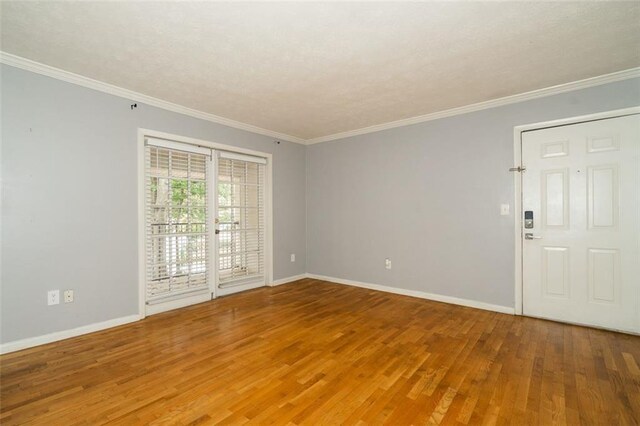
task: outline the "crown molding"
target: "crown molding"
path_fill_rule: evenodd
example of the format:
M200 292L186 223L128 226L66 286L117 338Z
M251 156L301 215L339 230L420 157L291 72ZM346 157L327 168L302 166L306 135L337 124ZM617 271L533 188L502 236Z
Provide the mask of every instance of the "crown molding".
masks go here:
M386 123L305 140L307 145L347 138L348 137L366 134L399 127L415 124L472 112L516 103L577 90L634 78L640 77L640 67L630 69L549 87L523 93L459 107Z
M294 136L273 131L212 114L190 108L130 90L96 80L77 74L47 65L5 52L0 50L0 63L29 71L88 88L135 101L141 103L181 114L242 130L296 143L305 144L305 140Z
M234 128L300 144L307 145L331 141L434 120L507 105L525 101L634 78L640 77L640 67L630 69L549 87L514 95L399 120L305 140L294 136L273 131L190 108L86 77L5 52L0 50L0 63L15 67L99 91L170 111Z

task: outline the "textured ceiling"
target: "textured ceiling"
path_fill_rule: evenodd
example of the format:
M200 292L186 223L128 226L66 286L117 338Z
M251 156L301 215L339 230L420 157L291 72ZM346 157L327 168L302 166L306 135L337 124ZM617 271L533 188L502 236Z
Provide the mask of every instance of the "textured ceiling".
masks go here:
M117 2L1 2L1 47L3 51L191 108L304 139L319 137L425 114L640 66L640 2L557 2L304 3Z

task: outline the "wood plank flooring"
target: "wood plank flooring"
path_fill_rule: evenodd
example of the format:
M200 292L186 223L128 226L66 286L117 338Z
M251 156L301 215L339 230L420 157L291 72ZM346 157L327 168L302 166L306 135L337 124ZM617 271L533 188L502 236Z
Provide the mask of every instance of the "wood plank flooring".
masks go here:
M321 425L354 424L595 424L599 425L640 424L640 337L496 313L307 279L274 288L263 288L151 317L136 323L2 356L0 360L1 418L2 425L29 424L58 425L141 424L304 424Z

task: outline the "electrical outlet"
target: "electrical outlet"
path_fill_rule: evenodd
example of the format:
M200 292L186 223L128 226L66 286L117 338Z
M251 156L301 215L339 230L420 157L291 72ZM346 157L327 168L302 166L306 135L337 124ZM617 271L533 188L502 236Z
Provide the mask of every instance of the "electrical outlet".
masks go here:
M74 301L74 291L72 290L65 290L64 293L64 302L66 303L70 303Z
M48 305L56 305L60 303L59 295L60 296L59 290L50 290L52 291L48 291Z
M509 215L510 213L510 205L508 204L501 204L500 209L500 214L503 215Z
M291 262L295 262L296 257L295 254L291 254L290 257Z
M392 264L390 259L388 258L386 258L385 261L385 268L389 270L392 268Z

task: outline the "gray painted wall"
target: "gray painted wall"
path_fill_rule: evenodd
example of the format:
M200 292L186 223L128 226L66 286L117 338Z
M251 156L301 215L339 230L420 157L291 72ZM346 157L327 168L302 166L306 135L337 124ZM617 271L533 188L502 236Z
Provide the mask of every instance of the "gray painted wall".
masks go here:
M278 145L270 138L140 104L136 110L130 109L128 100L3 65L1 71L2 145L1 149L2 197L1 329L0 342L8 342L135 314L138 309L137 266L137 129L141 127L273 153L274 250L274 280L305 273L305 146L284 141ZM46 306L46 290L75 288L75 303ZM290 263L290 253L296 253L296 263Z
M273 153L274 174L274 279L284 278L305 272L486 302L513 307L514 241L514 216L499 216L500 203L513 204L513 179L507 170L513 163L513 126L633 106L640 104L640 78L483 111L306 147L286 142L276 145L270 138L143 105L132 111L127 100L3 65L0 69L2 139L0 169L2 174L0 343L8 342L117 318L137 313L137 129L141 127ZM76 290L75 303L46 306L47 289ZM393 270L383 269L386 256L393 261ZM295 264L289 261L290 252L298 255Z
M640 105L640 78L395 129L307 146L307 272L321 275L474 300L509 307L514 307L514 254L513 175L507 169L513 165L513 126ZM500 203L510 203L512 212L511 216L499 216ZM383 260L388 257L392 260L392 269L386 271Z

